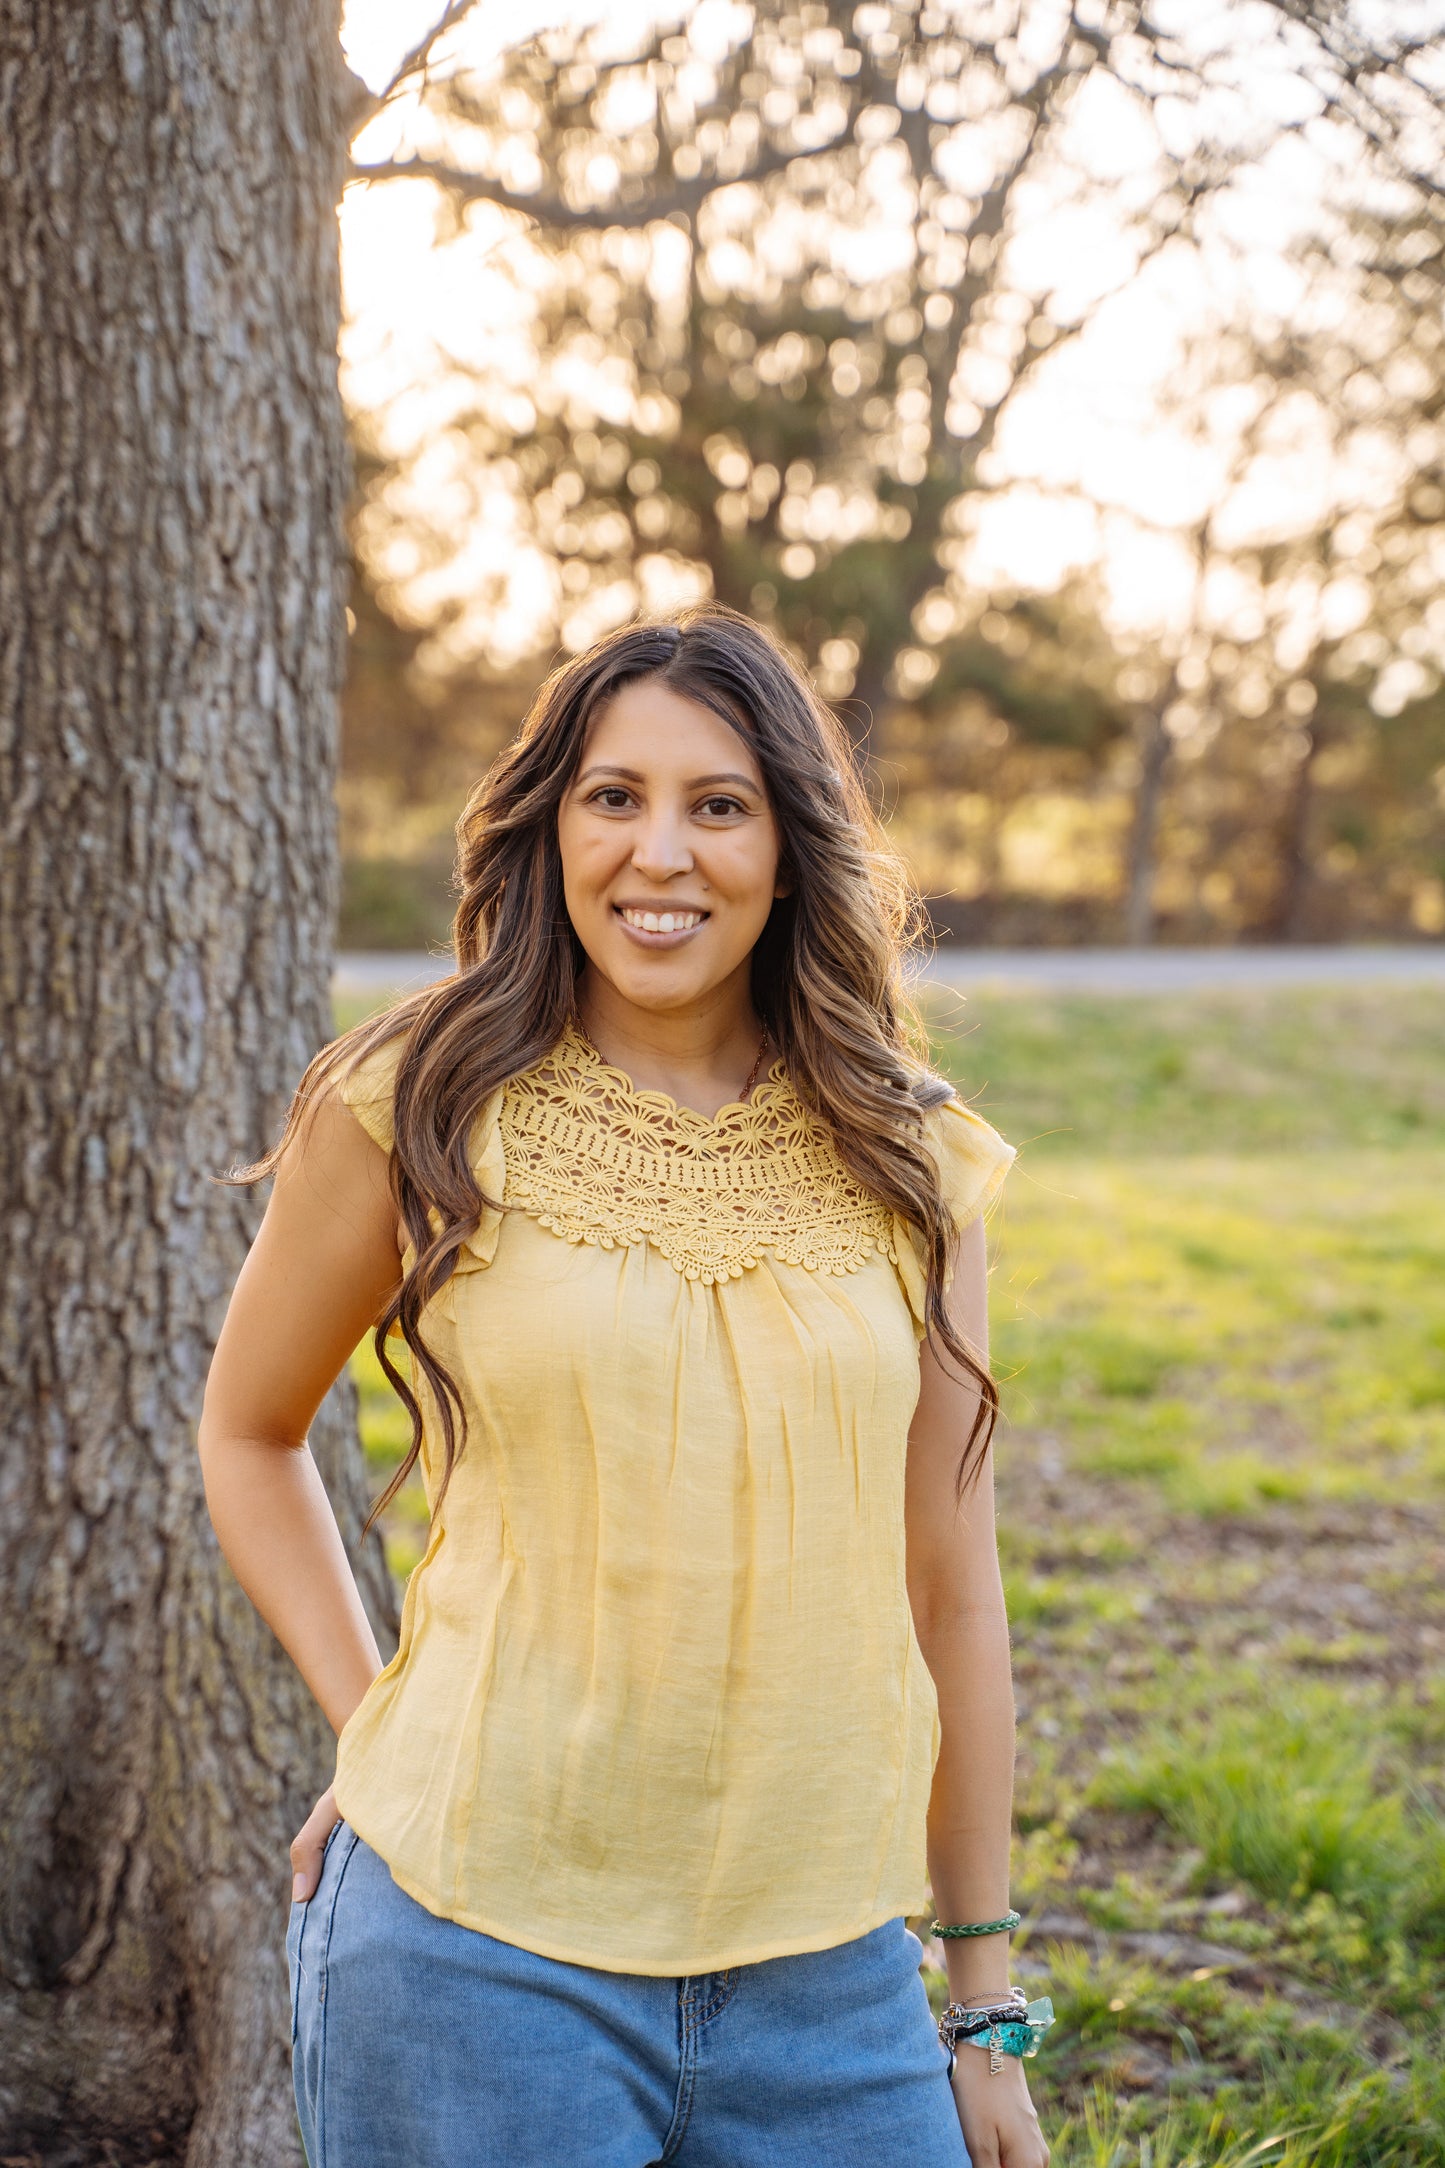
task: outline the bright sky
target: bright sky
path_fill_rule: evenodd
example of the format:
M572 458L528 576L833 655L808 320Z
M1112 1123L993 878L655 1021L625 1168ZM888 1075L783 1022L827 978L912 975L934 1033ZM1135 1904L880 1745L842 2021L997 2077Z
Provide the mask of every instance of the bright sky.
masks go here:
M967 570L974 581L1049 588L1077 564L1102 563L1116 627L1144 632L1181 618L1193 581L1192 561L1180 533L1206 509L1219 484L1220 451L1159 423L1150 410L1178 364L1182 332L1230 299L1207 288L1201 268L1178 255L1160 259L1099 312L1086 335L1052 357L1007 411L987 480L1004 485L981 503ZM433 246L434 199L426 184L391 183L349 190L341 216L348 323L343 352L348 397L385 416L388 445L413 456L412 482L435 519L453 500L468 536L434 599L471 580L478 591L507 578L509 623L495 627L502 645L526 646L525 619L545 601L518 578L507 505L499 499L480 523L454 468L446 434L447 392L437 381L437 349L476 359L505 345L512 286L487 260L505 240L509 222L479 206L466 239L443 250ZM1030 243L1030 273L1088 299L1113 288L1125 269L1118 226L1106 216L1062 204L1039 207ZM621 44L659 11L646 0L490 0L461 26L461 52L479 59L547 24L607 21ZM1235 278L1274 281L1274 299L1292 275L1280 253L1319 180L1303 152L1277 161L1240 208L1248 239ZM442 10L413 0L347 0L344 39L351 66L376 88ZM1327 506L1325 465L1304 445L1261 475L1240 516L1253 529L1289 524ZM1120 102L1115 112L1102 103L1088 146L1090 165L1126 185L1148 156ZM415 113L405 108L375 124L359 147L363 158L390 155ZM706 18L725 36L734 11L729 0L694 0L687 13L694 33ZM417 567L409 590L423 608L428 594L425 567Z

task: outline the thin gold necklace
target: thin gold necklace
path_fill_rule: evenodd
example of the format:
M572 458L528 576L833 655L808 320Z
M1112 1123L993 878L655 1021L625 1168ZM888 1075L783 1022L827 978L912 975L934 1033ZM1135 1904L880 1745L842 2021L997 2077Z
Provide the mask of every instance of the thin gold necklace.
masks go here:
M769 1039L768 1029L765 1024L754 1061L739 1095L740 1102L746 1102L758 1078Z

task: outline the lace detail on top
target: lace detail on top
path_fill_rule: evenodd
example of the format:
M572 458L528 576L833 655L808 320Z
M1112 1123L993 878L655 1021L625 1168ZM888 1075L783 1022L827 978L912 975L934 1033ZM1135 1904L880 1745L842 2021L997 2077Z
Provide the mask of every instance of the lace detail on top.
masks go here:
M784 1263L833 1274L857 1270L875 1250L896 1261L893 1217L850 1175L825 1126L802 1104L777 1063L747 1103L732 1102L711 1121L660 1092L639 1091L571 1026L553 1051L530 1071L509 1081L502 1094L498 1120L506 1168L504 1199L568 1241L610 1248L648 1242L686 1278L707 1283L738 1277L768 1252Z

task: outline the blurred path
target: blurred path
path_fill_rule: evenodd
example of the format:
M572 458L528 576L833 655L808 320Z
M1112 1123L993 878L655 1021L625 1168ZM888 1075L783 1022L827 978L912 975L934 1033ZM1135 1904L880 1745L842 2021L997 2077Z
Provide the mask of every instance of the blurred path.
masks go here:
M1145 994L1259 988L1394 983L1445 986L1444 944L1205 948L1030 950L941 948L923 965L922 978L954 989L1097 994ZM337 997L376 999L422 986L446 974L449 959L418 953L351 953L339 957L333 984Z
M432 957L422 952L391 952L343 952L338 956L333 976L333 997L344 999L376 999L420 988L450 974L450 956Z
M1016 950L940 948L923 968L923 978L957 989L1042 990L1058 993L1149 994L1209 990L1398 983L1445 985L1445 944L1126 949Z

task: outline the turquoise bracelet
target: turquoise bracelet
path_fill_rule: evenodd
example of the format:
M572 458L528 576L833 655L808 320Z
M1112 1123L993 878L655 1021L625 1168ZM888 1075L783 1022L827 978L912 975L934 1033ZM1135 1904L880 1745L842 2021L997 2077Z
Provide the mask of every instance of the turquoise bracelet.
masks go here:
M945 1925L935 1919L931 1923L931 1933L943 1939L950 1939L989 1935L1001 1932L1010 1932L1022 1924L1021 1914L1015 1910L1010 1910L1002 1918L977 1924Z
M1020 1989L1012 1989L1008 2001L979 2011L950 2002L938 2021L939 2039L952 2058L960 2045L971 2045L988 2049L990 2075L1001 2072L1004 2057L1032 2057L1055 2020L1051 2001L1047 1996L1028 2002Z

